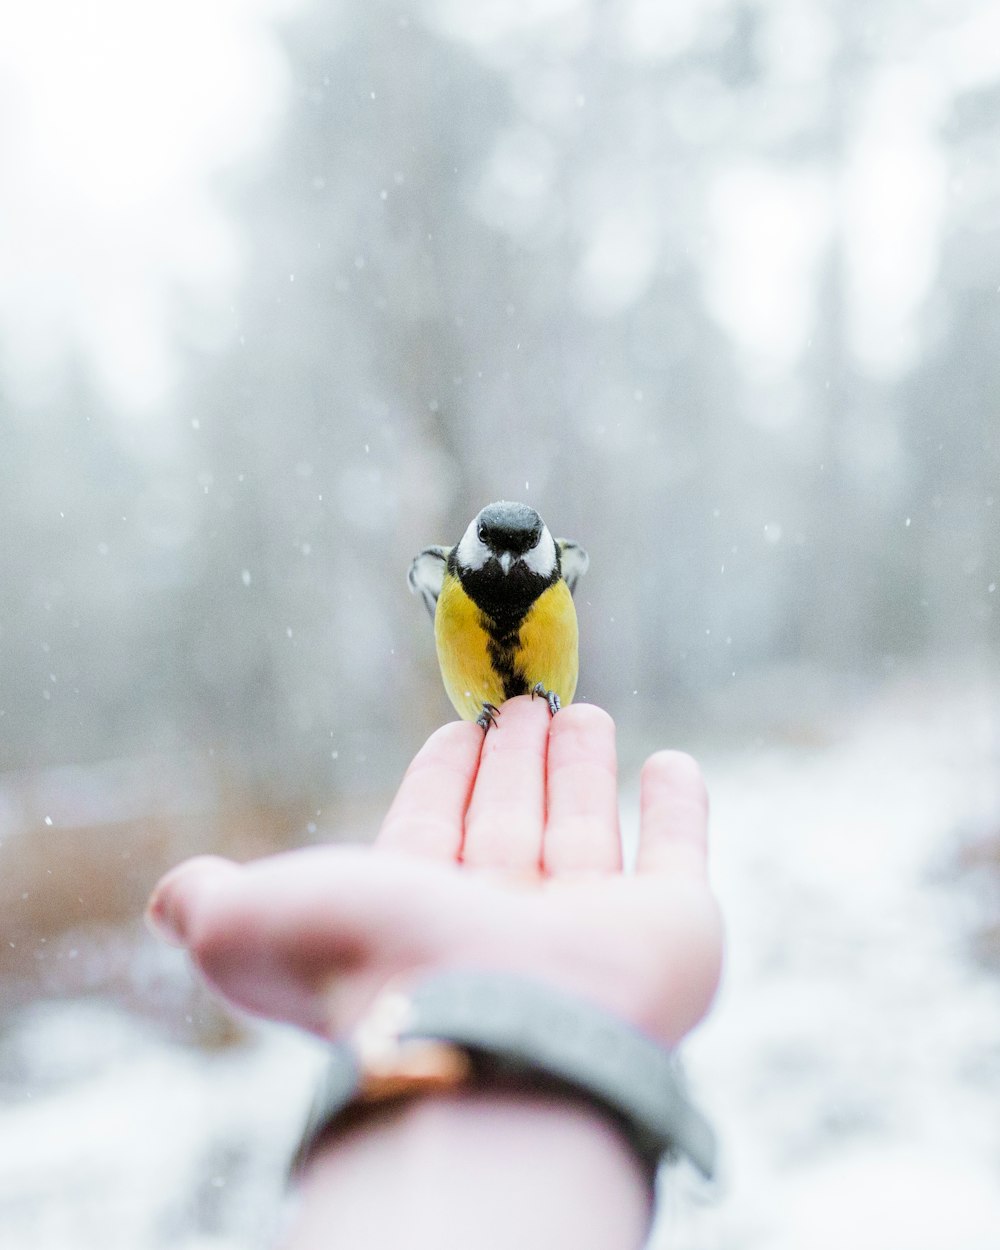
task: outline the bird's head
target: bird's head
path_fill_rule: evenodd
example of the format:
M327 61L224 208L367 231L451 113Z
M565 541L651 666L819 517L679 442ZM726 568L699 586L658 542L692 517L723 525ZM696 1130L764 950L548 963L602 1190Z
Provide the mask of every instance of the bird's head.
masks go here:
M471 522L455 550L455 565L460 576L499 582L506 581L549 584L559 574L559 559L556 543L538 513L525 504L501 501L486 505Z

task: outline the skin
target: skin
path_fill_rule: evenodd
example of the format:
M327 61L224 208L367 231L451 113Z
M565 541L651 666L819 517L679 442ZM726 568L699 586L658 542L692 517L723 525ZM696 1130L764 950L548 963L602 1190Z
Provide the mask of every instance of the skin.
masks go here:
M578 703L551 718L544 701L519 696L503 706L496 730L456 721L437 730L413 759L372 848L332 846L298 850L243 866L207 857L183 863L160 882L149 904L149 921L162 938L188 948L206 981L237 1007L331 1036L348 1031L387 982L436 968L466 966L524 972L599 1003L668 1045L674 1045L704 1016L716 989L721 961L721 924L706 874L707 797L700 771L690 756L668 750L651 756L641 772L641 838L635 874L621 875L614 723L599 707ZM430 1246L618 1248L641 1245L650 1214L649 1189L627 1144L595 1110L572 1101L483 1092L427 1098L377 1115L320 1148L309 1166L287 1250L356 1244ZM578 1201L597 1186L603 1198L598 1205ZM372 1200L385 1192L389 1175L391 1202Z

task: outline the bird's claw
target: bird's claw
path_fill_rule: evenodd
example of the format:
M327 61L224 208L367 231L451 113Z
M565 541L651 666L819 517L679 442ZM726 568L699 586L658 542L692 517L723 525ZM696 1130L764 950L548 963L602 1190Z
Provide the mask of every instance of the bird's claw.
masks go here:
M537 695L546 699L552 717L561 709L561 702L559 696L555 691L547 690L541 682L538 682L531 691L532 700Z
M480 726L487 733L489 728L497 726L497 717L500 710L493 704L486 701L483 705L482 711L476 720L476 724Z

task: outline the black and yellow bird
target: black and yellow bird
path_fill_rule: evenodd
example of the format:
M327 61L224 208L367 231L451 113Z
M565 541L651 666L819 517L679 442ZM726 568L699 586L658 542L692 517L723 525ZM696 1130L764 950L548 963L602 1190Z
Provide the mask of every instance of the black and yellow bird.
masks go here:
M572 593L589 564L587 553L575 543L553 537L537 512L525 504L502 501L487 505L470 524L457 546L428 546L412 562L408 576L411 591L421 594L434 621L438 657L446 691L459 715L489 729L502 702L521 693L543 694L552 714L573 700L578 678L578 627Z

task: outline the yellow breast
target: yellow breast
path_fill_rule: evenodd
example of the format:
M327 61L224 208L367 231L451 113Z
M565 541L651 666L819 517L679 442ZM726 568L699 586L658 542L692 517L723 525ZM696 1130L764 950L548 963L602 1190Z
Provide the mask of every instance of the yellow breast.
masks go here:
M547 690L555 690L564 706L571 702L576 689L578 672L578 629L574 604L567 584L563 579L546 589L529 610L510 646L501 651L490 637L487 618L464 591L458 578L447 572L435 613L435 633L438 656L446 691L458 714L465 719L476 720L486 702L499 705L510 696L531 691L538 682Z
M519 632L520 648L528 692L539 682L547 690L555 690L564 706L572 702L576 689L578 676L578 624L573 599L566 582L561 579L543 593L528 612Z

